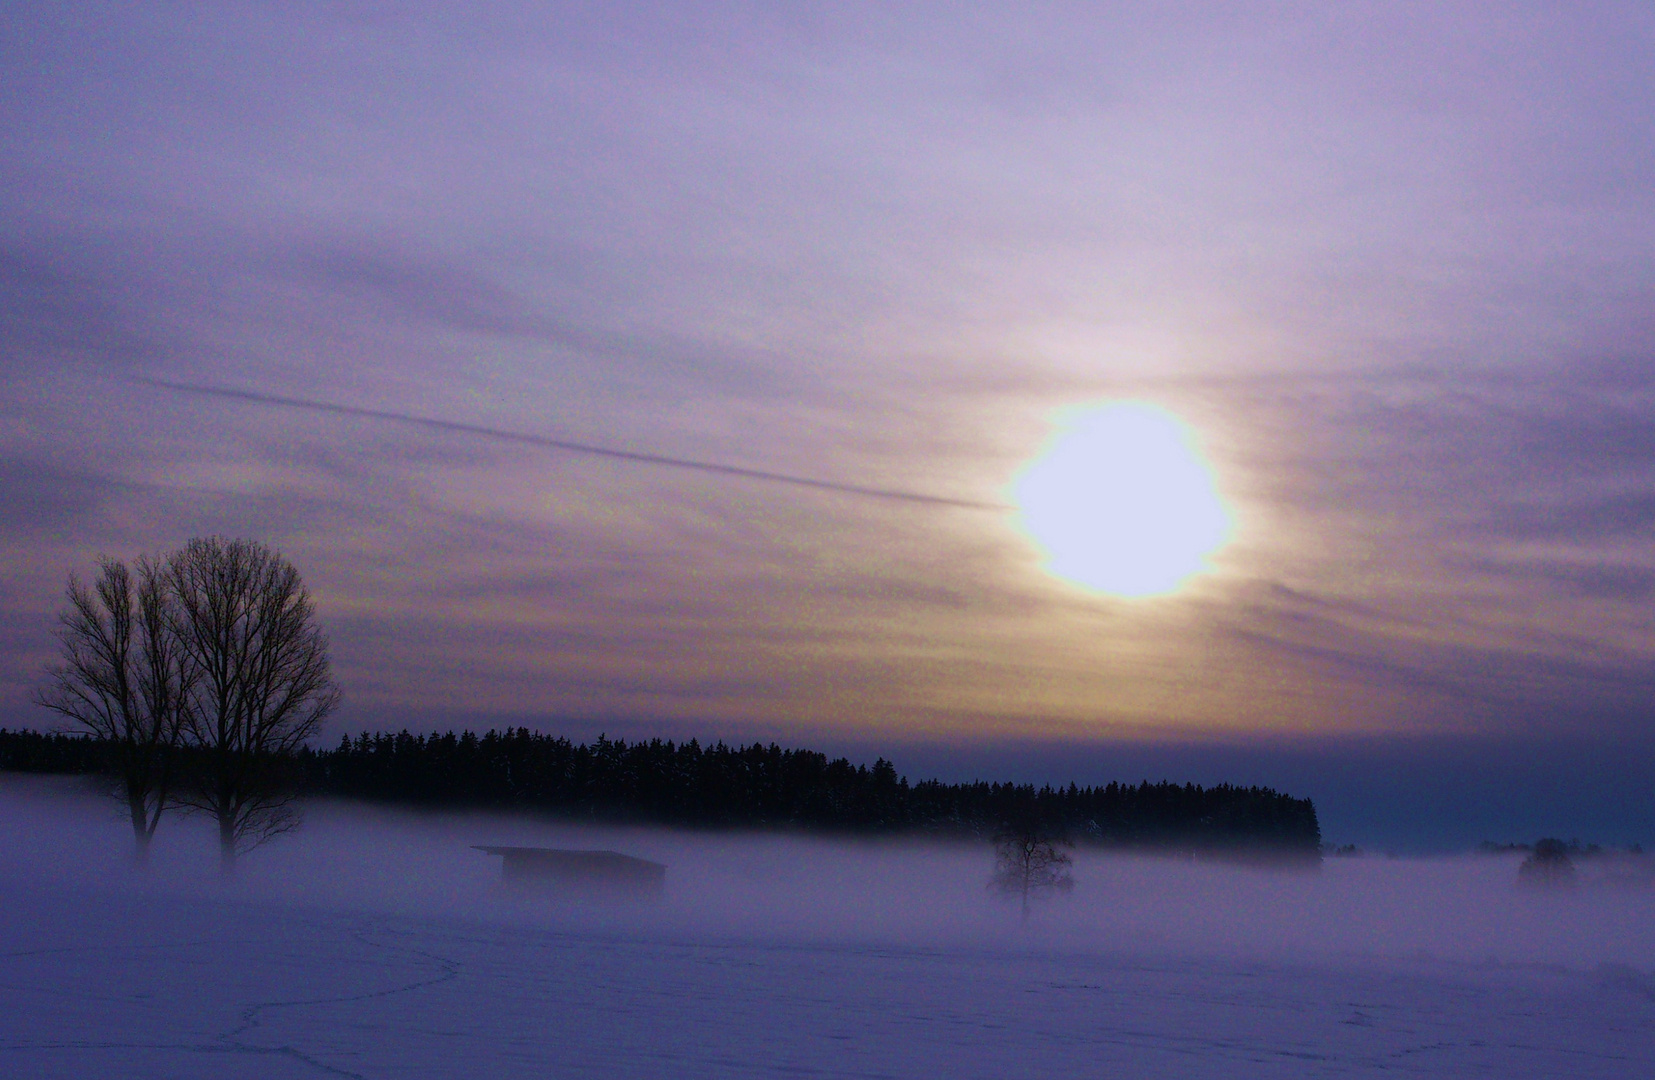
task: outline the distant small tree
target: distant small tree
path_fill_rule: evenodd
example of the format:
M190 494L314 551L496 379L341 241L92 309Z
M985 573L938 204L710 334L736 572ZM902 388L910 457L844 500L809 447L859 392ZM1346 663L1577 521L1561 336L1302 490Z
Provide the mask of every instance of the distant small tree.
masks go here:
M1027 922L1032 898L1054 892L1072 889L1071 856L1058 848L1070 846L1066 841L1031 822L1006 826L996 837L996 866L989 886L1003 894L1019 898L1022 921Z
M184 718L194 767L178 801L213 817L218 827L222 867L232 871L237 855L297 825L291 770L295 754L320 728L341 697L331 677L327 640L315 622L313 606L297 570L276 552L257 541L195 538L167 561L166 574L176 605L175 632L183 652L198 673Z
M1538 840L1532 852L1519 867L1519 882L1530 886L1553 887L1573 885L1575 878L1575 867L1570 855L1570 845L1554 837Z
M66 592L68 604L58 619L62 661L49 669L50 684L35 698L39 704L63 716L103 745L117 783L116 793L126 804L134 834L136 862L145 865L156 828L171 796L176 755L184 727L185 709L197 675L173 633L174 610L163 567L150 559L138 559L135 574L123 563L105 556L90 588L71 575Z

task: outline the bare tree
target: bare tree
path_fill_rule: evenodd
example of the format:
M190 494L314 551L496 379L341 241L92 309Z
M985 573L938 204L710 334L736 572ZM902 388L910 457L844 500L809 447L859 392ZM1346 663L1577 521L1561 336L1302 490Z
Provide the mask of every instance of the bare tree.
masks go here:
M1576 872L1574 861L1570 858L1571 845L1557 838L1545 838L1536 842L1531 853L1519 866L1518 875L1519 885L1553 888L1571 886L1576 882ZM1578 851L1578 844L1573 846Z
M1022 920L1027 922L1032 898L1057 890L1066 891L1073 887L1070 856L1058 848L1068 844L1035 825L1010 825L996 836L996 867L989 887L1020 899Z
M37 702L67 718L107 746L118 785L115 793L126 802L135 836L135 861L145 865L155 830L168 803L185 704L193 687L194 671L172 635L173 613L164 569L153 560L138 559L136 579L125 563L105 557L90 589L71 575L66 591L68 606L59 616L62 662L49 669L51 684L36 697Z
M216 538L194 539L167 561L168 576L176 607L175 631L181 648L199 673L185 718L195 768L178 801L212 816L218 826L222 866L232 871L237 855L298 824L288 770L295 752L316 732L340 699L331 677L327 640L315 623L313 606L297 570L272 549L256 541Z

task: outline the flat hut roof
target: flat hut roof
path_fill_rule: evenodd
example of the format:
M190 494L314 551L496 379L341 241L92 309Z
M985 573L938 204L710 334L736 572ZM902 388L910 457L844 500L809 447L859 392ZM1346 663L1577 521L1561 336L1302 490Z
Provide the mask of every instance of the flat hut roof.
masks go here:
M502 878L514 884L542 884L658 893L664 888L666 865L606 850L577 850L531 847L474 845L479 850L502 857Z

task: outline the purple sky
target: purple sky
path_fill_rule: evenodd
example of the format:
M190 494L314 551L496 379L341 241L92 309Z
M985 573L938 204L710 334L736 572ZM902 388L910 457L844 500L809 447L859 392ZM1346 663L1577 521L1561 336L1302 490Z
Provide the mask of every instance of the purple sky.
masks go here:
M1008 743L1140 754L1152 746L1340 756L1408 746L1569 747L1587 760L1655 759L1655 365L1655 15L1647 5L1155 5L619 5L70 5L12 2L0 16L0 547L0 717L26 723L67 573L211 532L260 537L292 557L314 588L347 699L340 726L532 723L577 733L690 734L913 748L918 762ZM1123 397L1159 402L1195 427L1239 525L1213 571L1164 601L1112 601L1051 579L1007 515L575 453L486 430L967 502L1002 503L1062 408ZM328 412L185 392L155 383L216 386L367 411ZM1050 752L1031 772L1066 780Z

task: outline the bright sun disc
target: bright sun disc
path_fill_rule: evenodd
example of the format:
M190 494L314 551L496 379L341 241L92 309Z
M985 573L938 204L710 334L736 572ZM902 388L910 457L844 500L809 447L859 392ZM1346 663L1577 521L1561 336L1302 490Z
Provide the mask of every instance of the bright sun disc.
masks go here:
M1090 588L1125 597L1144 597L1171 593L1208 566L1208 558L1230 538L1231 518L1218 494L1212 469L1202 457L1187 426L1163 408L1141 403L1117 403L1073 412L1041 453L1014 482L1014 493L1021 525L1046 554L1046 567L1052 574Z

